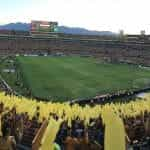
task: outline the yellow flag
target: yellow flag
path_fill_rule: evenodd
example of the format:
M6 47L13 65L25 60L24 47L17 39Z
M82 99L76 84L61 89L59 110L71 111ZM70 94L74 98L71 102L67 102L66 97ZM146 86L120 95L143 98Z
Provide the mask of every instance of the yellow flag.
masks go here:
M50 119L48 126L42 139L41 146L40 150L53 150L54 148L54 141L56 137L56 135L59 129L60 125L62 121L61 120L55 121L54 119Z
M123 123L121 119L117 115L112 112L114 111L109 110L105 110L107 111L104 111L103 115L103 119L105 123L105 136L104 140L105 138L104 144L105 142L105 150L125 150L125 131Z

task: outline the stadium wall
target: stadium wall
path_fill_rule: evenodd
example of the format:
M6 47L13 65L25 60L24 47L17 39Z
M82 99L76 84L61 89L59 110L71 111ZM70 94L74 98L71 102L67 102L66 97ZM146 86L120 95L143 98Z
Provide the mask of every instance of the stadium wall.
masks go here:
M145 43L143 42L132 42L118 41L90 40L85 40L57 38L42 38L22 37L0 37L0 55L6 55L27 54L35 54L46 53L50 54L63 53L67 55L73 55L71 54L80 55L91 55L95 57L109 61L116 62L123 62L136 64L140 64L148 66L150 66L150 42Z

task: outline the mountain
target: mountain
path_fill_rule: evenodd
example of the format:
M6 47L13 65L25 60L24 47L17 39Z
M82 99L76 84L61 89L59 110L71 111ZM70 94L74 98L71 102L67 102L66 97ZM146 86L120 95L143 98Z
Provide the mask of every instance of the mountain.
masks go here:
M73 27L59 26L59 31L63 33L73 34L88 35L111 35L116 34L109 31L97 31L89 30L82 28L77 27L73 28Z
M0 29L9 30L16 30L19 31L17 30L29 31L30 27L30 24L26 23L23 23L20 22L16 23L11 23L3 25L0 25Z
M75 27L59 26L58 28L59 32L68 34L72 34L87 35L115 35L115 33L108 31L96 31L88 30L83 28ZM29 31L30 29L30 24L28 23L24 23L18 22L16 23L11 23L3 25L0 25L0 31L1 29L8 30L15 30L19 31L17 30Z

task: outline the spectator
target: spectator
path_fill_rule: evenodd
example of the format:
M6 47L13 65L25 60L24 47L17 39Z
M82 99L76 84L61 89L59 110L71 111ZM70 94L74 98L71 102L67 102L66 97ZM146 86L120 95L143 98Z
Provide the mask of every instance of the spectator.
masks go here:
M3 124L2 129L2 136L0 138L0 149L3 150L16 150L16 142L14 137L12 136L10 136L10 130L11 129L7 128L8 127L4 125L6 124Z
M78 138L74 138L71 136L71 132L69 129L68 134L64 142L65 144L65 150L77 150L78 145L79 143L77 139Z

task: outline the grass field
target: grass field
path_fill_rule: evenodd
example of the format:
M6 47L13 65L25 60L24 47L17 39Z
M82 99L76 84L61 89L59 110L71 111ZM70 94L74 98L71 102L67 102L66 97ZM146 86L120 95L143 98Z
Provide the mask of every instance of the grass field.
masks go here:
M146 69L138 68L140 67L134 65L120 64L113 64L100 62L94 58L72 57L44 57L17 57L17 62L19 63L19 67L22 72L23 76L23 81L25 85L29 87L33 95L37 97L55 100L67 100L79 98L85 98L92 97L98 94L102 94L114 92L120 90L138 88L142 88L150 85L150 70Z

